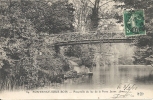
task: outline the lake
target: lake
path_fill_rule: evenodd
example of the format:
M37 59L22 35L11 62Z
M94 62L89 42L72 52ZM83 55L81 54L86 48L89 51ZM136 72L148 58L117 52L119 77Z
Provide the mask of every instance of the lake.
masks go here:
M115 65L113 66L97 66L93 68L93 77L91 78L87 77L89 76L85 76L78 78L65 80L64 84L61 86L60 86L61 88L70 89L98 89L109 88L113 88L117 86L118 84L122 83L126 83L135 84L141 88L149 89L153 89L153 67L149 66L141 65L121 65L119 66Z

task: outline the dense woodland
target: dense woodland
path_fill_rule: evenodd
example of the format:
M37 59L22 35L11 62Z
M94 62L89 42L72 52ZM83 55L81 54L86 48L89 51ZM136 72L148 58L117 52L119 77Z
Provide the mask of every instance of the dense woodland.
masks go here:
M106 8L103 7L111 2L110 1L102 2L102 0L92 0L94 1L86 0L25 0L0 0L0 56L0 89L16 89L21 88L24 84L24 88L29 89L39 87L45 83L52 82L60 82L66 72L73 73L73 70L70 69L68 62L64 59L63 55L57 54L53 48L45 46L45 38L40 34L63 34L69 32L82 31L82 32L86 30L91 31L95 31L100 30L99 27L102 28L104 27L102 20L111 18L117 20L112 23L121 23L122 25L123 20L122 16L117 9L144 9L145 14L146 36L139 36L138 40L137 49L133 58L135 59L133 63L136 64L149 64L153 63L153 14L151 14L153 7L153 0L112 0L115 6L114 6L113 10L110 11ZM69 46L65 48L64 55L70 57L75 57L81 59L80 65L84 65L91 68L94 63L93 60L94 49L83 46L78 45L76 46ZM56 79L58 75L61 79ZM102 24L99 23L102 22Z

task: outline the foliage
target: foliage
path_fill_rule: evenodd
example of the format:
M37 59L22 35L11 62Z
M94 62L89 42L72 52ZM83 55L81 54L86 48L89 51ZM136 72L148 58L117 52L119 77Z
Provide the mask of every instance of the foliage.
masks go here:
M73 5L68 3L68 0L59 0L56 2L52 2L51 6L44 1L25 1L23 0L23 6L22 6L24 10L25 14L26 17L32 21L35 26L34 26L37 30L37 32L49 32L50 34L55 33L55 34L58 33L68 31L73 31L73 28L74 30L72 23L73 25L74 18L73 11L74 13ZM30 3L33 5L28 5ZM31 9L26 9L26 8L30 8ZM30 2L27 4L26 2Z
M81 47L77 45L73 45L66 48L68 49L64 51L66 52L64 52L66 56L71 57L75 57L79 58L81 56L82 52Z
M80 60L81 64L78 65L82 66L80 65L85 65L87 67L91 68L93 64L94 54L94 49L90 47L84 45L78 46L80 45L72 45L74 46L70 46L66 49L64 54L69 57L75 57L80 58L81 62Z
M71 71L66 72L66 78L73 78L77 76L77 72L73 70L69 70Z
M4 1L1 1L0 10L1 14L0 17L1 17L0 38L5 40L1 44L2 53L4 53L3 57L1 58L2 62L0 69L0 80L3 80L0 88L6 89L8 88L5 88L7 84L9 84L11 89L15 86L19 87L25 85L23 86L27 86L28 89L36 87L39 83L40 72L48 75L51 76L54 71L56 76L56 74L61 74L62 71L64 71L68 70L68 65L66 61L59 56L50 48L45 44L45 37L40 36L39 32L44 32L43 29L48 32L53 33L58 33L63 31L72 30L74 29L70 26L72 26L73 18L73 9L70 9L74 6L70 4L69 5L68 1L59 1L55 2L54 1L52 5L47 5L45 1L37 1L29 0L27 1L23 0L17 1L12 0L8 0ZM45 52L45 54L41 55L40 52ZM54 18L53 23L51 23L53 16ZM50 27L45 29L44 28L44 27ZM59 22L64 24L58 24ZM40 19L42 16L42 20Z

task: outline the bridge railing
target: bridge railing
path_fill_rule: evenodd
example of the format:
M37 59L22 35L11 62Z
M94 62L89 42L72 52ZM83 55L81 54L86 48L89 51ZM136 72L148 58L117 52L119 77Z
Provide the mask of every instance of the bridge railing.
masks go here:
M134 37L125 37L124 32L122 31L113 31L115 32L110 31L106 30L108 31L104 30L103 32L103 30L100 32L96 31L84 32L85 33L79 32L74 32L59 34L54 34L46 36L50 38L46 39L50 41L47 42L50 44L60 43L64 42L64 43L68 42L66 43L73 42L85 41L88 40L88 41L91 40L89 41L96 40L111 39L127 39L136 38Z
M62 34L52 35L54 43L63 42L78 41L94 40L107 39L111 39L115 38L116 40L116 38L121 39L127 38L124 36L124 33L120 31L118 32L111 32L107 31L99 32L93 31L91 32L87 32L83 33L79 32L75 32Z

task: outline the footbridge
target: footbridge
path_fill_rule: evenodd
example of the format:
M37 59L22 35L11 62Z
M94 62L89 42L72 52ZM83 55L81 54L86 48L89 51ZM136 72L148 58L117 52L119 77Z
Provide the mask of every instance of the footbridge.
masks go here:
M50 35L51 39L53 47L54 46L63 46L70 45L85 44L89 44L104 43L136 43L136 40L134 36L130 37L126 37L124 33L122 32L124 31L113 31L115 32L110 31L106 30L108 31L99 32L95 31L85 32L74 32L68 33L58 34L54 34Z

